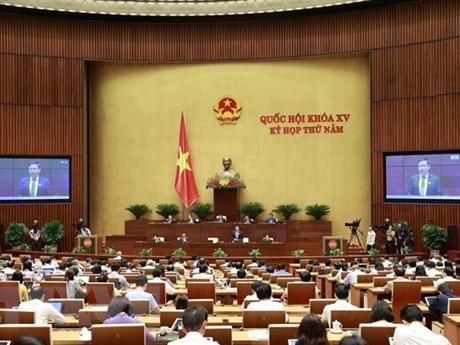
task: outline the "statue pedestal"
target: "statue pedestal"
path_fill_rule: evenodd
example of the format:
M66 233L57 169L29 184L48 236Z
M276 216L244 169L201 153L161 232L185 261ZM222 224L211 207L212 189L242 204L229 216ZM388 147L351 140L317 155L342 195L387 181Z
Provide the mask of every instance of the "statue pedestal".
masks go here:
M240 220L239 212L240 196L240 189L214 189L214 215L223 215L227 216L227 221L235 222Z

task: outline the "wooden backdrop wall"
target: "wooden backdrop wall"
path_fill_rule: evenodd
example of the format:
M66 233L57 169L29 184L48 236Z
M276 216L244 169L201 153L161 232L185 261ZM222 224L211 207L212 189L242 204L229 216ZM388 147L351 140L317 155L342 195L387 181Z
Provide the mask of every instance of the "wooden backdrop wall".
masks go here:
M72 183L73 198L71 204L25 205L0 205L0 222L6 224L15 220L30 223L35 217L43 222L53 218L60 219L66 227L67 235L61 248L71 250L73 243L71 224L87 210L85 184L87 173L84 168L86 153L84 126L85 107L84 86L85 60L154 61L213 61L292 58L368 51L370 55L371 75L372 168L372 222L377 223L387 216L395 219L408 218L416 232L416 250L422 249L419 233L420 227L428 218L443 226L451 224L460 225L460 207L456 205L409 204L383 203L383 151L448 149L459 148L460 123L458 116L460 101L460 3L456 0L426 0L413 3L347 13L253 22L190 24L140 24L96 22L26 16L4 13L0 14L0 152L4 154L71 155L73 160Z

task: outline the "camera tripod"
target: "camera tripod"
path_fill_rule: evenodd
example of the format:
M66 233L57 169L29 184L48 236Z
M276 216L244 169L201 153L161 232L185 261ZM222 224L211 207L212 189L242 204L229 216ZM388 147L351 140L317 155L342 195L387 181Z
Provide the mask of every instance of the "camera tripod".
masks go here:
M348 249L351 245L355 246L356 245L355 240L359 245L360 251L364 254L365 254L365 250L364 247L363 247L357 232L359 231L361 232L360 230L352 226L350 236L347 247Z

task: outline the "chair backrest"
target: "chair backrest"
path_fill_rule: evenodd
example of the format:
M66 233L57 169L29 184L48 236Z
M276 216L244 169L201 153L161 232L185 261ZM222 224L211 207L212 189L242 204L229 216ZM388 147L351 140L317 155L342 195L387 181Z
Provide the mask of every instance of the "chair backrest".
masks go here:
M87 303L92 304L102 304L106 305L110 304L111 300L113 299L114 293L114 284L109 282L105 283L93 282L89 282L87 285Z
M286 288L288 284L288 283L293 282L300 282L300 278L298 277L280 277L276 280L276 284L282 288Z
M292 275L291 274L281 275L274 274L270 275L270 284L277 284L277 282L278 278L282 277L285 278L292 277Z
M228 325L229 326L206 326L204 337L212 337L214 342L215 341L221 345L232 345L232 326Z
M107 318L108 313L107 310L103 310L95 309L97 310L89 309L82 309L78 311L78 323L79 327L90 327L94 324L102 324Z
M8 324L2 324L0 327L0 339L5 340L9 340L13 343L19 338L24 335L29 335L37 337L41 339L46 345L52 345L51 334L51 325L31 324L16 324L12 325Z
M3 324L33 324L35 321L35 311L30 311L14 309L0 309L0 323Z
M460 280L453 280L451 281L447 281L447 283L451 286L452 290L452 293L455 295L460 296Z
M296 324L272 324L268 326L269 336L269 340L268 345L288 344L288 339L293 339L297 338L297 331L299 326Z
M358 328L361 323L371 323L371 308L359 308L361 309L337 310L332 309L330 318L331 322L336 320L342 323L343 327L347 329L352 328Z
M289 282L287 285L287 304L297 304L308 305L310 302L310 300L315 298L316 286L314 282Z
M394 277L384 277L378 276L373 278L373 287L383 287L389 282L387 281L391 281L395 279Z
M358 275L357 276L357 283L373 283L373 278L379 276L376 274L360 274Z
M45 274L43 280L46 281L64 281L65 279L65 278L64 274Z
M324 307L327 305L335 303L337 301L334 299L310 299L310 314L322 315Z
M448 305L447 314L460 314L460 298L449 298L448 301Z
M83 276L87 276L89 277L88 282L97 282L96 279L99 275L100 274L84 273L86 274L79 275L79 277Z
M190 282L188 285L187 290L188 298L191 299L212 299L214 302L216 298L215 293L216 287L214 282L208 282L210 281L206 282Z
M54 302L52 301L58 302L62 302L62 314L74 314L78 313L79 310L84 308L84 299L77 299L57 298L51 298L47 300L49 301L47 302Z
M262 280L265 281L269 281L272 274L273 273L263 272L261 276Z
M107 344L116 345L135 344L144 345L146 344L145 333L145 324L111 324L109 325L95 325L91 327L91 340L92 344Z
M174 270L174 272L165 272L165 277L169 279L172 282L170 283L176 284L177 282L177 274Z
M241 282L237 282L236 286L237 290L237 302L238 304L242 304L246 296L250 295L253 293L251 288L253 281L239 281Z
M209 282L210 280L206 278L186 278L185 281L185 287L188 287L188 284L192 282Z
M230 287L231 287L235 288L239 282L250 282L252 284L255 280L252 278L240 278L242 279L236 278L232 278L230 282Z
M131 273L125 273L123 274L122 274L126 279L129 284L135 284L138 276L139 276L139 274Z
M45 295L44 293L45 300L47 300L51 298L68 298L68 296L67 281L42 281L41 283L40 281L40 285L44 290Z
M21 302L19 287L19 281L0 281L0 308L10 308L18 306Z
M151 293L157 303L157 304L162 305L166 304L166 293L165 282L148 282L147 285L146 292Z
M401 322L400 317L400 311L403 306L407 304L415 304L420 303L421 295L421 282L416 280L412 281L397 280L393 281L392 306L393 311L395 318L395 322Z
M370 324L361 324L359 327L359 334L368 344L377 345L389 345L389 337L393 337L395 329L399 324L378 325Z
M133 307L133 313L136 315L149 315L150 313L150 301L147 299L131 299L130 302Z
M267 328L271 324L281 324L286 322L286 314L284 310L250 310L244 309L242 312L242 324L243 328Z
M171 327L173 324L176 318L182 318L182 313L183 315L184 310L162 310L164 309L160 310L160 326L164 326Z
M215 314L214 313L214 300L212 299L189 299L189 307L194 306L202 305L207 311L209 315Z
M424 286L433 286L433 282L441 278L439 277L434 277L420 276L415 278L417 279L415 280L421 281L421 285Z

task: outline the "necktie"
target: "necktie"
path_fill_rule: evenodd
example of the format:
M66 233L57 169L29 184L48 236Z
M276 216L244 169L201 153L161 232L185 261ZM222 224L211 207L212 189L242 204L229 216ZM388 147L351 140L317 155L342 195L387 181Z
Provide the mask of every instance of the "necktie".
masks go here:
M33 197L35 197L37 193L37 180L38 179L34 178L33 177L32 184L30 195Z
M421 185L421 195L424 196L426 195L426 176L422 176Z

